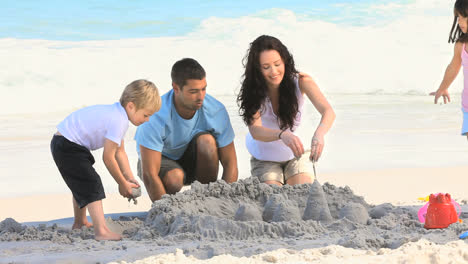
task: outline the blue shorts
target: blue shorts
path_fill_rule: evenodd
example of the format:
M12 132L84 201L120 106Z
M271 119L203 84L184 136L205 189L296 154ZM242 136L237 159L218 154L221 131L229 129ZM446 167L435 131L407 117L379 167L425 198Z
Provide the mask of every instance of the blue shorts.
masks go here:
M462 108L463 116L463 122L461 131L461 135L464 136L465 136L467 132L468 134L468 112L465 112Z

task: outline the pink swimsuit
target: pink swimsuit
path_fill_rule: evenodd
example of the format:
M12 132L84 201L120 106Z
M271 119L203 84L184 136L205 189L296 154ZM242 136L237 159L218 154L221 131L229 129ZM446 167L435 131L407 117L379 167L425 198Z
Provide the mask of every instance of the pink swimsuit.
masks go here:
M468 54L465 49L465 42L463 45L462 56L461 54L463 68L464 78L464 88L462 92L462 108L464 112L468 112Z

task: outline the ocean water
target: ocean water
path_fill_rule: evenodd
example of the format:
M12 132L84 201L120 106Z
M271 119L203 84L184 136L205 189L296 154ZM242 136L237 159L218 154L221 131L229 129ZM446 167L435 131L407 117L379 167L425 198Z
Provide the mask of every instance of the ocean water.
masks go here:
M206 19L211 17L224 18L238 18L243 16L268 18L275 15L274 9L285 9L295 12L301 20L320 20L329 22L358 25L362 25L388 19L394 16L398 16L400 12L391 12L387 14L380 12L368 13L370 9L388 6L395 7L410 1L404 0L334 0L324 1L316 0L274 1L260 0L256 1L202 0L157 1L147 0L106 0L98 1L92 0L72 1L61 3L54 0L25 0L20 2L8 1L2 1L2 8L0 12L0 37L10 37L27 39L70 40L74 41L89 40L107 40L111 39L179 36L187 34L193 31Z
M235 141L241 178L249 176L249 156L243 143L247 129L240 118L235 100L239 87L243 68L242 60L250 42L262 34L273 35L282 40L293 53L298 69L312 75L336 111L338 117L326 138L324 154L317 165L318 173L410 167L442 167L466 165L468 159L467 138L460 136L461 119L460 94L463 87L461 73L451 86L452 104L435 105L428 93L436 90L453 53L453 45L446 42L453 19L453 1L439 0L392 1L248 1L172 1L86 1L59 3L51 1L3 1L0 13L0 86L3 100L0 106L0 181L8 187L0 197L34 194L68 192L51 158L49 143L56 126L70 112L87 105L117 102L124 86L135 79L146 78L154 82L163 94L170 89L170 68L175 61L185 57L193 57L203 65L207 73L208 91L227 106L236 135ZM307 104L303 127L298 132L306 146L310 140L320 117L311 104ZM105 169L100 157L103 152L95 151L96 167L108 192L117 192L116 184ZM127 152L135 172L136 153L133 138L135 128L131 126L126 137Z

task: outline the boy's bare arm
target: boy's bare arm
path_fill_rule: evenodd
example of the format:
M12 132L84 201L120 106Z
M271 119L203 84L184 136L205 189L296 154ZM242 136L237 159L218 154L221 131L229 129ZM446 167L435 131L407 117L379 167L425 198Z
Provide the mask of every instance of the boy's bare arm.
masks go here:
M132 187L137 188L138 186L126 180L121 171L118 163L116 159L116 154L118 147L116 143L110 140L106 139L104 143L103 158L104 163L109 172L115 180L119 185L119 193L123 196L127 198L132 198Z
M238 177L238 169L237 158L235 149L234 142L231 142L230 144L224 147L218 149L218 151L221 163L223 167L223 172L222 179L228 183L231 183L237 181Z
M160 167L161 163L161 152L149 149L145 147L140 145L140 150L142 171L143 179L144 183L149 195L152 202L161 199L162 195L166 194L165 188L159 176Z
M117 150L115 156L121 172L126 180L136 184L139 186L138 182L135 179L130 166L127 154L126 153L124 145L124 140L122 140L120 147L119 146Z

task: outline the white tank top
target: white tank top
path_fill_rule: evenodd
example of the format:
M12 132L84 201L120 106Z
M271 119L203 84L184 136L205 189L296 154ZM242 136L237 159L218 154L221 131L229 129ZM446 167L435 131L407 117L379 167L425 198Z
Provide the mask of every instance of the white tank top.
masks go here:
M255 140L249 132L246 136L246 145L249 152L252 156L259 160L280 162L292 160L295 157L291 149L280 140L270 142L266 142ZM273 110L270 99L267 97L260 111L262 126L272 129L280 129L277 117ZM298 78L295 79L296 87L296 94L298 101L298 112L295 118L293 129L294 131L300 125L301 119L301 114L303 109L304 99L299 87ZM287 131L292 132L289 128Z

